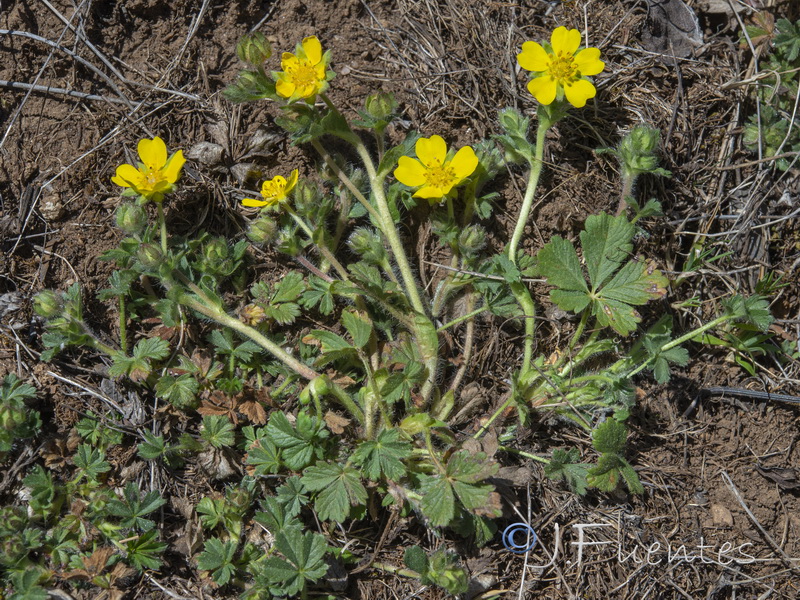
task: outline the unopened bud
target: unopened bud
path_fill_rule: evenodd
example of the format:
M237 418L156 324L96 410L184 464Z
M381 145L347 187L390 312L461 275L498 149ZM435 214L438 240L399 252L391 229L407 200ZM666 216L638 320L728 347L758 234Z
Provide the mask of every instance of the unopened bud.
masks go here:
M116 213L116 223L119 228L126 233L132 234L141 232L147 223L147 217L145 209L137 204L126 203L119 206Z
M470 256L476 255L486 244L486 235L485 230L479 226L474 225L464 228L459 235L458 242L460 248L465 255Z
M366 98L365 105L367 114L377 120L388 120L394 115L398 105L393 94L387 93L379 93L370 95Z
M154 268L159 266L163 262L164 258L161 248L157 245L152 243L141 244L138 250L137 255L138 260L147 268Z
M236 50L238 57L244 62L256 67L261 66L272 54L271 44L263 34L259 32L254 32L244 36L237 45Z
M45 318L51 318L61 314L63 307L60 296L49 290L44 290L37 295L34 300L34 311L39 315Z
M262 217L252 222L247 233L248 238L254 243L259 244L269 244L274 240L277 230L277 225L274 219L267 217Z

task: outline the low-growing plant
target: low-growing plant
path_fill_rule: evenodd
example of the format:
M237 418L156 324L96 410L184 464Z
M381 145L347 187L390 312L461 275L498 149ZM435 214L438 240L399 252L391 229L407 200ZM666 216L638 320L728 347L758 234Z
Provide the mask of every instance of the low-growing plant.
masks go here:
M774 159L776 167L785 172L793 162L790 158L800 152L800 129L797 125L798 115L798 83L800 79L800 21L793 23L784 17L775 21L770 12L756 13L753 24L746 27L750 41L763 48L766 55L759 65L762 76L758 81L755 94L759 102L756 110L750 114L744 128L744 143L749 150L758 154L759 158Z
M266 71L272 49L262 34L245 36L236 52L249 66L225 92L232 102L267 100L279 103L282 114L276 121L296 145L315 150L322 162L320 178L303 177L289 164L261 184L260 198L241 197L242 207L252 208L248 243L274 248L302 266L273 281L255 276L247 242L201 233L191 239L168 232L163 205L176 188L185 159L157 137L139 142L139 164L120 166L112 180L125 189L116 222L128 237L102 257L118 265L104 298L118 300L120 337L114 345L97 337L84 320L80 287L38 295L35 309L48 320L42 357L48 360L71 345L91 348L110 357L109 374L146 386L175 409L203 414L198 434L172 438L143 432L138 455L176 469L193 454L218 461L208 474L222 480L246 468L249 476L223 494L203 498L195 508L209 536L195 562L217 585L241 588L243 598L303 596L326 574L335 543L325 528L369 515L368 507L392 506L405 515L417 514L429 528L446 529L485 545L495 533L502 502L491 481L500 468L494 457L450 428L476 345L476 320L496 314L522 330L521 360L509 370L510 394L471 436L478 441L489 429L526 424L532 412L552 414L590 435L598 457L594 463L582 463L577 449L554 449L552 459L541 457L547 476L565 481L576 493L613 491L623 483L634 494L644 490L624 451L628 433L624 423L635 405L634 378L644 370L666 383L672 365L685 365L690 357L682 345L731 324L765 330L771 322L766 301L759 296L730 298L713 321L674 337L671 318L657 314L643 331L641 307L666 296L670 282L635 238L643 220L660 214L655 200L640 206L632 197L636 178L643 174L667 175L657 161L658 131L637 126L611 151L620 161L623 177L617 214L590 215L576 241L555 236L534 254L521 246L543 167L547 131L596 95L591 77L605 69L598 48L580 48L580 32L558 27L548 43L525 42L517 59L532 74L527 88L537 100L535 136L530 137L531 119L515 109L500 110L498 136L455 150L440 136L409 133L394 147L387 143L386 128L397 116L398 105L388 93L371 94L356 119L346 117L325 93L333 79L330 54L313 35L282 56L280 72ZM91 522L137 569L156 568L161 547L148 514L160 506L160 498L125 488L123 498L103 496L104 436L85 423L87 443L78 447L76 480L66 484L95 506ZM416 275L403 231L407 213L425 214L440 245L450 256L449 273L429 291ZM508 167L527 169L528 184L509 242L502 249L489 245L486 226L501 198L491 185ZM576 318L566 342L549 355L537 355L537 302L527 282L530 277L545 278L551 302ZM449 551L427 554L418 548L407 553L404 573L457 594L466 590L466 574ZM61 513L64 495L41 468L28 476L35 493L34 511L49 520ZM197 319L211 327L207 345L174 344L167 332ZM145 313L160 325L158 334L141 329L132 348L127 331L131 318ZM251 519L269 533L272 541L263 550L243 536L243 524ZM464 352L456 365L447 360L445 338L458 335ZM143 209L154 203L157 220L151 225ZM322 524L317 532L307 528L311 514Z

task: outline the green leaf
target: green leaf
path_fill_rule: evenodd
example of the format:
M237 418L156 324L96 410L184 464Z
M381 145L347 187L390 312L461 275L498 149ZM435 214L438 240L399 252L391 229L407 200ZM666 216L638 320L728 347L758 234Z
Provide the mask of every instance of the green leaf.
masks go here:
M579 462L580 458L580 453L577 448L571 448L567 451L560 449L554 450L551 460L544 468L545 475L550 479L555 480L561 480L565 481L571 490L580 495L585 495L587 484L587 474L591 465Z
M427 573L429 564L428 557L424 550L420 546L414 545L405 550L403 559L406 566L410 569L422 575Z
M82 470L89 480L96 481L101 474L108 472L111 468L110 464L104 460L105 456L103 451L94 448L87 444L82 444L78 446L74 459L75 466Z
M324 450L323 441L329 434L316 418L309 417L303 413L298 414L295 428L283 412L277 411L271 415L267 428L268 437L276 446L282 450L282 459L288 468L293 470L298 471L309 465L314 457L321 456Z
M156 530L150 530L131 540L126 543L126 548L127 558L130 563L139 570L150 569L154 570L160 568L162 562L158 557L168 546L156 539L157 534Z
M323 536L309 532L303 534L295 528L288 528L275 535L275 548L285 556L285 560L278 557L269 557L265 563L265 571L270 581L281 586L281 595L294 595L305 589L307 581L315 582L327 573L328 565L324 560L324 556L327 550L327 545Z
M737 321L748 323L753 325L762 331L766 331L774 320L769 309L769 302L764 298L758 295L754 295L747 297L736 295L722 302L727 314L733 316Z
M236 567L233 561L238 545L235 540L231 540L223 542L217 538L211 538L205 542L203 551L197 556L197 564L199 569L207 571L212 571L212 577L218 585L224 585L231 581L236 572Z
M147 430L143 430L142 434L145 441L137 445L138 455L145 460L152 460L161 457L167 453L167 446L163 436L153 434Z
M421 507L423 514L430 519L431 524L435 526L447 526L453 519L456 511L455 496L451 483L446 478L442 477L423 476L421 482L421 492L422 496Z
M266 436L251 446L248 450L246 464L254 466L254 473L258 475L277 474L280 469L280 458L278 449Z
M617 269L631 252L633 248L631 241L635 232L635 226L624 216L613 217L604 213L593 215L587 218L585 225L585 230L580 233L580 237L587 269L593 290L597 290Z
M305 469L301 480L304 487L311 492L319 492L315 501L315 507L320 520L330 520L340 523L344 522L350 512L352 506L364 506L367 499L367 491L361 482L359 473L351 467L332 463L321 463Z
M16 409L21 409L25 408L24 400L35 398L36 394L36 388L26 383L23 383L15 374L11 373L4 377L2 385L0 388L0 405Z
M51 597L47 590L40 586L38 584L43 575L39 568L30 568L10 574L11 583L14 589L14 593L9 596L7 600L47 600Z
M262 504L263 510L255 513L254 520L265 527L271 534L276 535L288 527L293 526L299 526L299 521L286 508L279 498L268 496L263 499Z
M305 289L305 285L302 274L296 271L290 271L283 276L275 286L275 293L271 300L272 303L294 302L299 298Z
M156 383L155 390L158 397L166 399L172 404L180 409L185 409L194 407L197 403L197 394L200 388L199 382L191 375L187 373L176 377L169 375L162 376Z
M309 501L309 496L305 493L300 476L293 476L286 479L284 485L279 486L276 490L277 497L289 515L296 516L300 514L301 510Z
M133 358L142 360L146 359L153 360L160 360L165 358L170 354L169 345L167 341L157 337L141 339L133 349Z
M608 453L621 454L624 450L627 437L627 428L621 423L610 417L597 426L592 433L592 440L595 450L602 453Z
M141 499L138 485L129 482L125 487L123 493L123 499L114 499L106 505L109 514L122 518L119 524L123 527L135 528L143 532L152 529L156 524L151 520L143 517L167 503L156 491L150 491Z
M604 492L611 492L615 490L619 484L621 474L620 469L624 464L622 457L617 454L612 453L600 455L597 466L590 469L587 476L587 484Z
M363 348L368 343L372 333L372 321L363 313L348 310L344 310L341 315L341 321L354 341L354 345L358 348Z
M203 527L207 529L212 530L225 523L227 517L226 510L226 501L222 498L215 498L205 497L200 500L195 509L199 516L200 521Z
M563 291L580 292L587 298L582 307L578 308L572 306L568 308L558 305L567 310L579 311L588 304L589 300L588 296L589 290L582 273L577 253L570 242L557 235L538 252L539 269L541 274L548 280L548 284L552 285Z
M411 456L411 446L407 441L400 439L399 431L395 429L381 431L376 441L366 441L361 443L353 454L352 459L354 463L363 467L366 478L377 482L382 475L391 480L398 480L406 474L406 467L402 461Z
M203 417L202 426L200 437L216 448L220 449L224 447L229 447L234 445L235 441L235 428L226 415L208 415Z

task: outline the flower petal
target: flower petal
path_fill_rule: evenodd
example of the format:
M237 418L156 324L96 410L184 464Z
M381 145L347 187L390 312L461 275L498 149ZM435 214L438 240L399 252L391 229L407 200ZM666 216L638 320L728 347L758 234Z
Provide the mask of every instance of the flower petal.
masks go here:
M580 79L574 82L574 83L566 85L564 89L566 98L574 107L579 108L584 107L588 99L593 98L596 94L596 89L592 83L587 80Z
M296 87L294 83L289 81L284 78L279 76L276 82L276 93L280 96L286 98L290 98L294 94Z
M133 188L140 187L144 181L144 174L135 167L129 164L124 164L117 167L115 174L111 179L112 182L119 186L128 188L133 187Z
M418 159L427 167L434 165L439 166L443 164L446 158L447 152L447 148L446 143L443 138L437 135L434 135L429 138L420 138L416 143L415 148Z
M138 145L138 153L141 160L144 164L152 170L158 170L164 167L167 160L167 149L165 143L160 137L156 136L152 140L148 139L141 139Z
M603 61L599 60L600 54L600 50L596 48L587 48L582 50L574 57L574 61L581 75L586 76L590 76L598 74L603 71L605 64Z
M186 161L181 150L179 150L171 156L162 170L162 176L169 184L173 184L178 181L181 173L181 170Z
M580 32L576 29L571 29L561 26L554 30L551 36L551 43L554 53L557 55L561 53L572 55L578 50L581 42L581 37Z
M288 72L292 68L296 68L299 63L298 57L291 53L283 52L281 58L281 68L284 72Z
M426 199L435 199L442 198L446 196L452 186L450 186L446 189L441 188L436 186L424 186L415 192L413 196L416 197Z
M551 76L543 76L532 79L527 85L527 89L541 104L548 105L552 103L555 99L557 91L557 83Z
M293 190L296 185L298 181L299 175L298 169L294 169L291 173L288 180L287 179L284 193L287 194Z
M406 156L399 157L398 166L394 172L395 178L401 183L410 187L416 187L424 185L427 180L427 169L420 161Z
M535 42L527 41L522 44L522 52L517 55L517 61L522 68L529 71L542 72L548 69L550 61L550 57L541 45Z
M473 149L469 146L464 146L457 152L449 164L452 168L459 182L473 173L477 167L479 162L478 158Z
M316 36L310 36L302 40L302 48L307 58L313 66L322 61L322 48L320 42Z
M242 205L248 207L262 207L268 204L266 201L248 198L245 198L241 200Z

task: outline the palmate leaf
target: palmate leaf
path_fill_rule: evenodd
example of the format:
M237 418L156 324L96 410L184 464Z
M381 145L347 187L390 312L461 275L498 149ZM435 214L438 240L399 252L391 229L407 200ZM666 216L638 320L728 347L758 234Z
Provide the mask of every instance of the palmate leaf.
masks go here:
M212 577L218 585L223 585L229 582L236 572L236 567L233 561L238 545L237 541L229 541L223 542L217 538L211 538L204 543L204 551L199 554L197 558L197 564L199 569L207 571L212 571Z
M309 465L314 457L321 456L324 451L323 441L328 437L329 433L322 425L320 421L303 413L298 414L294 427L283 412L278 411L271 415L267 428L267 434L272 443L282 450L282 461L290 469L297 471Z
M600 287L617 269L631 252L633 247L631 241L635 232L635 226L625 218L615 218L605 213L588 217L585 226L585 230L580 233L580 237L587 269L592 286L594 290Z
M631 242L636 229L624 216L614 217L602 213L587 219L585 230L580 234L589 280L588 285L583 274L577 252L570 242L558 236L554 237L538 254L540 272L555 289L550 292L551 298L561 309L579 312L589 307L600 325L610 327L623 336L633 332L641 318L634 307L665 295L667 281L654 265L639 259L632 259L623 264L633 248Z
M402 461L411 455L411 444L399 438L399 431L395 429L381 431L376 441L366 441L360 444L354 453L352 458L354 463L361 465L364 469L364 474L369 480L378 481L382 474L389 479L396 480L406 474L406 468Z
M463 449L453 454L447 464L445 473L433 476L424 476L421 483L422 493L421 509L434 526L445 526L450 524L456 515L456 499L458 499L463 507L469 511L479 509L491 511L490 495L494 489L492 485L479 483L495 474L499 468L497 464L488 460L484 452L472 453Z
M572 491L580 495L585 495L587 486L587 474L591 465L579 462L580 458L580 453L577 448L571 448L568 450L557 449L553 451L553 455L551 461L544 468L545 474L549 479L556 480L564 480Z
M342 523L350 513L351 507L365 505L367 498L367 492L361 481L359 472L352 467L331 463L322 463L306 468L300 482L310 492L319 492L315 501L315 508L320 519Z
M123 499L114 499L107 504L107 509L110 514L122 518L120 525L124 527L132 527L144 532L151 529L156 525L153 521L144 517L164 505L166 501L155 491L150 491L141 498L138 486L133 483L128 483L125 487L123 493Z
M327 545L323 536L311 532L301 533L299 529L291 527L282 531L275 536L275 547L286 559L275 556L268 558L265 563L265 573L270 582L276 586L275 593L282 596L286 595L293 596L305 589L307 581L314 582L326 574L329 567L324 560L324 556L327 550Z

